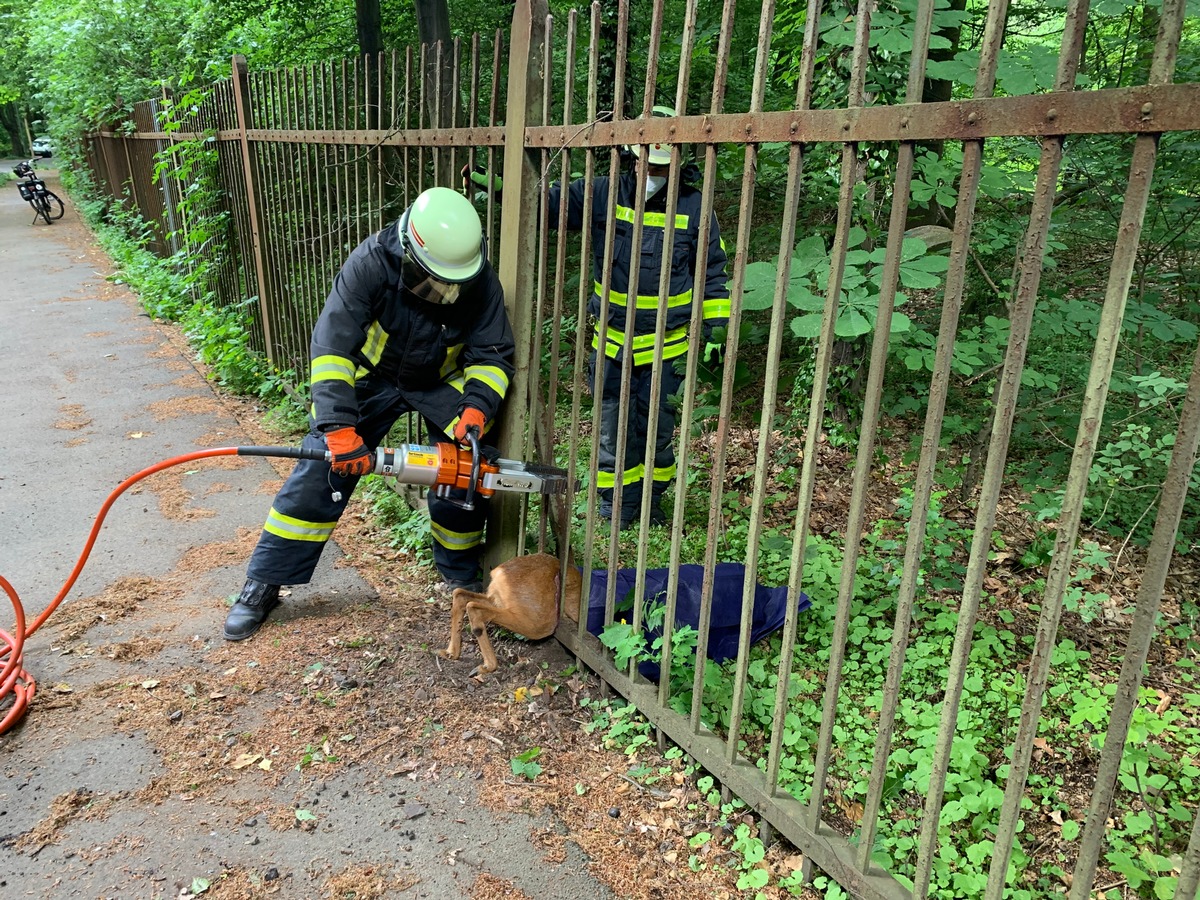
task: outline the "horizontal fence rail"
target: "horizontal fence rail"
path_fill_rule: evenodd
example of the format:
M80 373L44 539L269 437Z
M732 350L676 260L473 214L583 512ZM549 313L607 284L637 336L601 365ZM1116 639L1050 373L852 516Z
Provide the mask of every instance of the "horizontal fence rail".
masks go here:
M504 499L490 529L493 556L550 548L583 568L581 621L560 623L557 639L803 854L806 876L817 867L858 898L907 898L934 894L957 820L946 812L964 752L1007 770L987 799L990 817L976 845L991 868L960 896L1006 897L1015 849L1024 854L1022 801L1028 789L1086 502L1163 135L1200 130L1200 83L1173 83L1184 24L1184 0L1163 0L1144 84L1088 90L1079 77L1091 15L1086 0L1066 4L1052 89L1015 96L997 89L1003 49L1012 32L1005 1L981 9L974 79L966 98L928 100L936 2L919 0L909 14L912 41L893 103L879 99L877 38L895 19L881 4L760 4L751 23L733 4L659 3L639 12L625 0L552 18L544 0L520 0L510 34L271 72L251 72L235 57L232 75L182 113L171 96L138 104L131 118L87 137L88 166L98 187L151 226L151 248L164 257L190 246L200 291L221 307L243 310L252 345L299 389L307 379L309 335L336 271L354 245L393 222L420 191L435 184L463 189L476 203L508 300L520 357L500 450L568 468L584 489L564 505ZM973 677L1001 499L1011 480L1010 458L1028 350L1049 339L1034 328L1072 140L1108 140L1128 173L1096 303L1098 323L1047 570L1013 702L1007 747L963 748L963 716L1009 716L1010 706L979 707ZM1005 348L994 366L988 418L974 453L981 471L960 532L961 579L954 590L932 588L928 569L957 349L967 327L990 153L1019 146L1027 154L1030 187L1014 230ZM1170 456L1102 745L1090 775L1091 806L1069 861L1071 898L1088 898L1096 884L1127 736L1134 720L1200 440L1200 353L1198 345ZM904 503L886 616L863 609L859 583L869 537L898 498L883 491L881 419L895 338L914 238L942 263L924 301L935 324L919 406L925 416ZM855 338L865 382L849 451L830 446L834 377L851 343L837 328L867 257L877 266L869 320ZM954 617L943 651L946 679L929 696L911 693L912 649L925 630L932 596ZM828 264L805 308L815 317L803 354L811 387L796 395L795 284L810 275L796 249L820 232ZM785 595L774 658L756 655L756 591L769 565ZM913 225L920 168L934 152L949 166L940 222ZM887 629L875 692L863 696L849 681L864 622ZM807 601L828 607L828 652L816 672L800 638ZM587 619L592 602L606 634L656 628L647 657L619 658ZM1176 898L1194 898L1200 877L1200 832L1193 823L1191 844L1178 857ZM599 397L646 406L644 422L602 434ZM709 372L705 309L728 309L719 370ZM690 270L690 295L675 287L669 267L626 265L647 247ZM666 186L649 200L647 159L654 144L669 152ZM883 828L908 836L904 866L876 853ZM815 192L829 200L821 222L800 220L803 198ZM817 109L837 57L840 106ZM873 742L851 754L839 744L852 728L869 728ZM696 601L696 622L685 635L677 620L684 595ZM729 632L737 648L719 668L708 653ZM198 146L210 153L198 175L180 162ZM775 86L786 54L791 90L782 102ZM836 536L845 536L836 565L818 566ZM655 559L666 573L657 597L647 592ZM596 467L611 452L611 502ZM838 522L824 514L831 493L845 496ZM708 271L713 246L728 260L719 279ZM751 667L770 672L769 691L752 684ZM729 60L752 59L738 71L735 110ZM741 567L735 590L721 582L731 564ZM653 332L639 330L635 309L653 317ZM873 181L867 171L882 158L889 174ZM636 511L629 532L621 528L622 507ZM651 518L661 500L667 528ZM659 403L679 385L676 406ZM728 550L735 531L746 549Z

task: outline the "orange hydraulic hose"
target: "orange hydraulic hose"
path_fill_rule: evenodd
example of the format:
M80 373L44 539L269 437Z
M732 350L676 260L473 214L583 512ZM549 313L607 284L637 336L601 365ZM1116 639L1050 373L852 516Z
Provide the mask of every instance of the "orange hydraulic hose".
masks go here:
M271 456L292 458L325 459L324 451L281 447L225 447L198 451L163 460L129 477L112 491L99 510L79 558L59 593L27 628L24 608L16 591L4 577L0 575L0 586L8 596L15 611L16 622L13 632L0 631L0 734L4 734L22 718L36 691L35 681L23 667L23 648L26 639L34 634L60 605L78 578L89 556L108 511L119 496L139 481L162 470L187 462L227 455Z

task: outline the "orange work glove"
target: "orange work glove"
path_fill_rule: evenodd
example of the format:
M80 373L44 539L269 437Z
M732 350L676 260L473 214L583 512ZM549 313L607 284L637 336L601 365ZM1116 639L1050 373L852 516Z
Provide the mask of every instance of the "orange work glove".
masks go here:
M343 427L326 433L325 437L327 446L332 455L331 468L334 473L341 476L362 475L368 474L372 470L373 456L353 427Z
M454 438L461 444L465 442L468 429L475 427L477 437L482 437L486 420L482 411L472 407L467 407L461 412L459 420L454 429Z

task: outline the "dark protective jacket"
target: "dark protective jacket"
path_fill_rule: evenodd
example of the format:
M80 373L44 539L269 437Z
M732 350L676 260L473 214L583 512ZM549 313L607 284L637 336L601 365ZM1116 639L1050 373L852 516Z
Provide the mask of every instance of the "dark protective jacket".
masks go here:
M592 347L596 349L602 340L608 357L622 360L628 311L632 305L635 311L634 363L640 365L652 362L666 224L665 209L668 190L666 186L646 202L640 251L632 247L637 183L636 174L626 173L618 177L614 227L614 239L607 322L598 324ZM711 216L708 247L698 248L702 199L700 191L686 181L690 173L686 169L681 175L670 266L663 358L669 359L686 353L694 299L702 289L704 332L727 324L730 307L725 271L727 261L715 215ZM594 179L591 217L594 287L588 310L593 319L599 317L601 304L610 178L603 176ZM568 186L567 229L582 230L586 181L579 178ZM549 196L550 225L557 228L561 185L553 184ZM636 302L631 304L628 294L632 258L640 260ZM698 291L694 282L697 258L704 260L705 281Z
M413 408L450 435L464 408L477 407L491 423L499 410L514 372L515 346L499 280L486 258L480 275L462 286L457 304L437 306L415 298L401 284L402 251L396 223L367 238L354 249L335 278L328 298L314 328L311 344L312 417L319 431L358 424L359 415L354 384L369 373L397 386Z

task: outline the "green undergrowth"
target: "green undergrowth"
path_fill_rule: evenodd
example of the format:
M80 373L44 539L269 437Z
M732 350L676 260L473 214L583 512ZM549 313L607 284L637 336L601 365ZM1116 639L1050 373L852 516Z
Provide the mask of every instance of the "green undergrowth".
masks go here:
M1023 592L1011 580L985 599L977 624L950 759L930 896L956 899L981 897L987 879L1036 626L1037 603L1044 585L1037 573L1022 573ZM1053 651L1052 670L1008 877L1007 897L1028 900L1064 892L1075 859L1121 662L1095 644L1083 645L1065 634L1084 633L1089 612L1095 617L1092 575L1106 563L1104 551L1085 543L1068 598L1073 603ZM1165 630L1171 664L1154 679L1176 685L1173 691L1144 687L1125 749L1101 867L1124 885L1102 896L1171 897L1200 795L1200 691L1195 686L1194 667L1200 648L1192 636L1200 610L1186 602L1182 621ZM942 517L935 501L901 683L895 738L891 749L873 858L903 881L913 874L961 595L961 548L970 546L969 530ZM903 518L877 523L866 539L859 561L831 754L825 818L857 835L877 736L903 553ZM800 801L808 802L830 658L837 585L842 561L840 542L813 536L802 580L814 606L800 617L781 737L780 785ZM781 649L778 633L751 648L738 747L765 771L773 728ZM699 711L703 724L726 738L732 719L734 663L706 665ZM677 635L671 670L671 707L686 716L692 711L695 633L686 627ZM619 621L602 636L620 666L658 657L658 646ZM604 724L609 740L633 753L648 740L649 724L635 712L626 709ZM649 624L661 622L661 606L647 605ZM846 896L830 881L827 897Z

